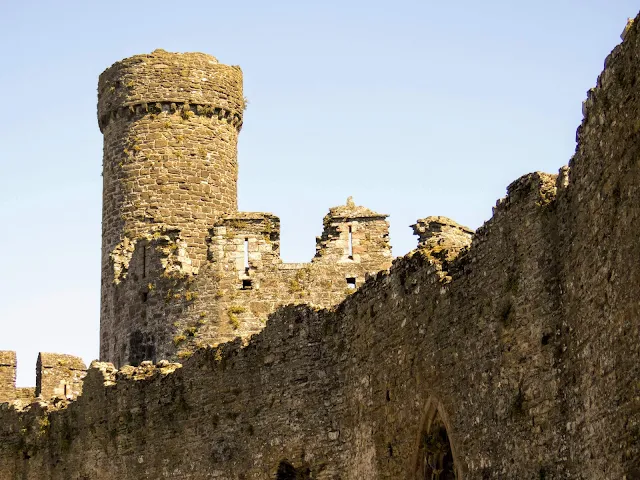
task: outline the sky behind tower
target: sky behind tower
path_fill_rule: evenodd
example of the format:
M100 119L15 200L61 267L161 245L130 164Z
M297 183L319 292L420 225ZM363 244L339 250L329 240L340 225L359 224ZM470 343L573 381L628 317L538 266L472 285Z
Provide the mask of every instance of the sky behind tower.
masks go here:
M201 51L215 56L223 63L241 65L249 104L239 142L239 209L274 212L282 220L282 253L285 261L308 261L314 254L315 236L321 233L323 214L352 195L357 203L390 215L393 255L403 255L417 245L408 225L427 215L446 215L475 229L491 216L491 208L512 180L534 170L554 172L567 163L575 148L575 130L581 120L581 103L602 69L604 59L617 43L627 18L637 15L638 5L630 0L541 0L537 2L487 1L434 2L430 0L362 1L192 1L187 4L161 1L61 2L0 1L0 53L3 60L0 79L4 115L0 115L0 249L4 266L0 281L0 349L18 350L19 385L33 385L37 351L71 353L90 361L98 355L102 138L96 121L96 77L116 60L161 48L170 51Z

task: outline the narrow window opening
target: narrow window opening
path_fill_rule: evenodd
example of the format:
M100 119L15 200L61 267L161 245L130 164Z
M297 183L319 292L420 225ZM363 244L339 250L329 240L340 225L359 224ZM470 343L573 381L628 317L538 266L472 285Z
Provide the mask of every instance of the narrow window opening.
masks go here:
M348 228L348 257L349 259L353 259L353 243L352 232L352 228L350 225Z
M146 276L147 253L147 246L145 245L142 250L142 278L145 278Z
M356 278L354 277L348 277L347 279L346 277L347 287L351 289L355 289L356 287Z
M64 397L67 398L68 394L67 388L67 384L64 384Z
M249 265L249 256L248 247L249 239L245 237L244 242L244 265L245 271L248 271L250 266Z
M145 303L147 302L148 298L148 292L142 292L142 302Z
M252 289L252 280L250 279L243 279L242 282L242 289L244 290L248 290Z

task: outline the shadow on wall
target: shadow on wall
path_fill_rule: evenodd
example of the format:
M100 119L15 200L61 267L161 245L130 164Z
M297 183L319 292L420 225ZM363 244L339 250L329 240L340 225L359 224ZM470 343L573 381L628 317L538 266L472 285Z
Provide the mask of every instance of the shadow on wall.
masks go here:
M311 480L311 473L310 469L306 466L296 468L290 463L286 460L282 460L279 465L276 475L276 480Z
M454 461L454 454L447 431L448 420L439 403L430 399L427 403L427 412L424 417L418 441L415 475L415 480L460 480L462 476Z

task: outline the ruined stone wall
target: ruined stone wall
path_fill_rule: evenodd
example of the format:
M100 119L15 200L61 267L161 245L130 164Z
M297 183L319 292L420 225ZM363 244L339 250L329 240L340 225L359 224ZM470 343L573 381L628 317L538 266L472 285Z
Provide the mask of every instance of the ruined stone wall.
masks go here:
M413 474L420 464L422 440L436 417L446 427L460 478L564 478L555 431L559 414L553 361L556 270L546 268L553 255L552 209L556 183L553 176L535 174L515 182L493 218L476 236L475 244L463 257L448 263L435 261L430 251L424 249L395 262L390 273L379 273L333 311L318 311L302 306L278 309L265 328L243 347L240 341L198 351L179 368L169 364L126 367L117 374L106 364L95 364L85 382L84 395L65 409L46 415L38 405L21 414L7 410L0 412L0 422L5 424L1 459L30 457L15 463L15 473L33 479L44 472L53 479L76 475L80 478L176 478L273 479L284 461L306 479L387 479L424 478Z
M388 268L391 258L386 217L351 202L331 210L325 218L325 229L312 264L283 264L279 255L279 220L271 214L237 213L237 136L241 126L244 102L241 69L220 64L214 57L197 53L175 54L157 50L151 54L135 56L114 64L99 77L98 120L104 139L103 233L100 358L121 365L150 360L185 358L198 346L226 341L239 336L246 338L262 329L267 315L280 305L303 302L326 307L336 304L364 282L366 275Z
M351 216L333 216L334 208L325 218L325 230L343 232L332 237L323 233L328 240L311 263L283 263L279 255L280 223L275 215L257 212L238 212L220 217L210 229L208 260L195 273L186 271L184 260L188 247L181 243L179 232L167 232L139 242L133 251L126 278L114 288L114 321L117 328L112 341L116 351L111 359L116 365L137 364L144 360L177 360L186 358L197 348L239 338L245 339L263 329L269 314L281 305L305 303L321 307L332 307L363 284L367 276L388 268L391 262L387 217L354 205L340 211L352 211ZM349 240L348 228L353 232Z
M599 445L582 444L582 436L568 427L581 416L566 400L575 394L567 389L569 360L565 325L575 329L582 319L564 316L565 269L574 262L559 255L564 244L558 220L559 204L569 197L563 175L530 174L513 183L491 219L474 236L473 244L456 258L438 259L427 246L395 262L389 273L380 273L333 310L314 310L306 306L286 307L272 315L265 328L244 346L240 340L213 348L200 349L181 366L164 362L116 370L108 364L95 363L85 379L83 395L73 403L35 404L20 412L5 406L0 411L0 479L19 478L171 478L278 479L277 471L295 470L302 479L431 479L428 468L435 430L446 442L447 465L461 478L619 478L609 472L630 472L622 456L608 457L608 470L589 470L567 453L576 447L598 458ZM434 243L441 248L456 247L437 231ZM604 439L632 446L632 438L605 435ZM618 385L615 395L628 393L633 385ZM593 350L592 357L603 359L609 353Z
M317 313L299 306L282 311L280 321L253 338L249 346L242 348L239 342L197 352L182 368L164 361L155 367L144 363L139 368L125 367L117 373L107 364L94 364L85 380L83 395L75 402L54 407L35 404L20 416L6 407L0 407L0 479L21 475L25 478L113 478L119 476L128 478L273 478L281 459L287 457L298 466L304 464L323 465L327 475L338 475L338 433L331 420L330 408L340 390L339 376L332 367L333 345L324 343L327 326L317 320ZM13 458L15 454L22 456L17 462Z
M82 393L82 382L87 370L85 364L80 358L66 354L46 353L41 352L38 356L36 367L36 381L35 396L45 399L49 399L57 397L67 399L75 398Z
M563 346L567 360L564 366L564 390L567 395L567 410L573 413L571 422L566 422L564 434L575 440L568 445L566 455L575 460L576 474L588 478L640 478L640 372L639 368L640 306L638 302L640 279L640 236L640 168L640 72L637 65L640 53L639 17L627 28L624 42L615 48L605 61L605 68L583 105L584 120L577 133L578 147L570 163L569 184L563 204L562 236L565 241L563 253L570 260L565 263L562 308L566 321L562 327Z
M316 310L307 306L283 307L272 314L264 329L243 346L241 340L200 350L180 365L163 362L115 370L110 364L95 363L86 377L82 396L73 402L36 403L23 410L0 405L0 479L108 479L173 478L268 479L301 478L318 479L432 479L433 468L443 468L446 478L468 479L509 478L567 479L638 478L640 471L639 314L638 310L640 205L638 116L640 32L632 25L622 45L615 50L588 101L575 157L557 176L534 172L513 182L495 208L493 217L474 234L472 244L442 228L422 228L421 247L371 279L333 310ZM266 217L249 222L258 232L271 220ZM457 255L441 254L458 249Z
M432 478L424 470L433 421L437 418L446 429L458 478L566 478L556 429L562 424L554 363L558 294L554 253L557 249L553 214L556 185L554 175L531 174L510 185L508 196L497 205L493 218L476 233L471 248L453 261L437 259L439 253L450 245L436 242L437 250L424 249L397 263L390 274L362 287L338 312L347 346L345 379L348 418L345 442L349 446L345 478L414 479Z
M83 379L86 373L86 366L79 357L63 354L44 353L40 351L36 364L35 387L22 387L16 388L16 376L17 360L16 353L12 351L0 351L0 403L13 403L19 408L36 400L48 401L55 398L64 399L73 399L82 393Z

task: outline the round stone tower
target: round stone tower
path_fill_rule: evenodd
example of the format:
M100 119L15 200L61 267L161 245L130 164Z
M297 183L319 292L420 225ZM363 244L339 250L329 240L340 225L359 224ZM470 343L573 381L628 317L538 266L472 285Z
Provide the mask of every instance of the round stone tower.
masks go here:
M98 90L98 122L104 137L102 249L101 338L101 359L114 362L116 337L130 334L118 315L136 306L130 305L139 295L128 300L116 291L119 283L126 277L132 255L140 242L170 231L179 236L182 259L188 258L189 267L194 271L206 260L207 251L206 242L208 231L221 214L237 211L237 140L245 104L242 89L242 73L239 67L220 64L214 57L199 53L180 54L157 50L147 55L139 55L117 62L100 75ZM116 311L114 303L120 304Z

